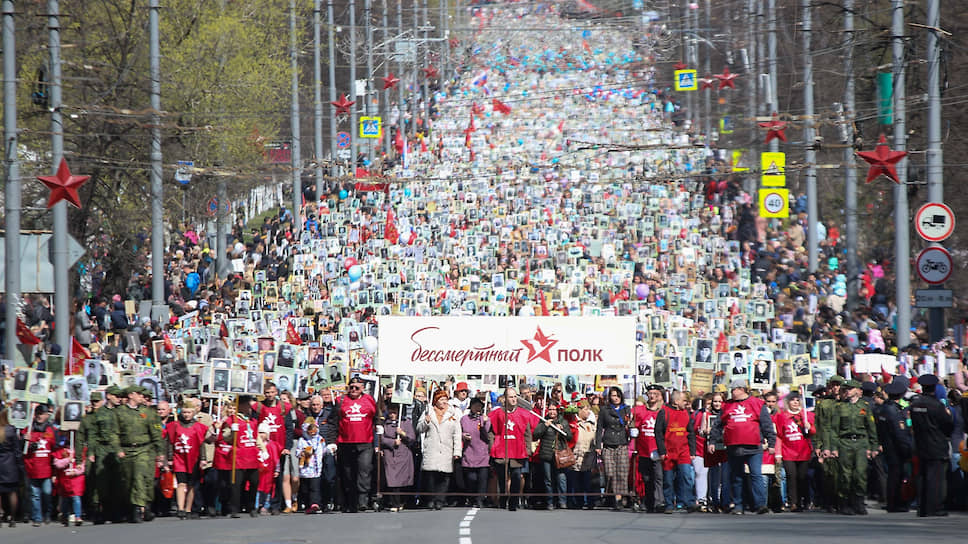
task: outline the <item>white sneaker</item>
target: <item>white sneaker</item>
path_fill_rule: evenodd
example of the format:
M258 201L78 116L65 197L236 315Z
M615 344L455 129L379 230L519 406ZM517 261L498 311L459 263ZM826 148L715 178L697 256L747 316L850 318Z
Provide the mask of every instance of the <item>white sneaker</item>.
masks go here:
M68 522L71 523L75 523L76 521L76 517L74 514L70 514L68 517Z

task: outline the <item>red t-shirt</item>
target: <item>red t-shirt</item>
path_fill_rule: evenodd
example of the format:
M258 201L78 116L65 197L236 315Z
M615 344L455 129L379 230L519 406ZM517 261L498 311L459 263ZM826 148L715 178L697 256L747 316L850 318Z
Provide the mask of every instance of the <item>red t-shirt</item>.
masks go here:
M787 411L782 411L776 414L773 419L776 427L780 453L783 460L792 461L809 461L812 456L813 448L810 437L815 434L814 413L801 410L801 412L794 414ZM804 432L804 416L810 429Z
M55 489L56 494L61 497L75 497L84 495L85 487L85 476L79 465L75 465L71 463L62 468L58 468ZM59 460L67 459L71 457L71 452L69 448L61 448L53 453L53 458ZM68 475L68 471L74 472Z
M226 419L222 426L222 429L230 428L234 424L238 424L238 428L236 442L237 449L235 467L238 469L256 469L259 465L258 459L257 432L258 422L254 419L244 419L238 416L233 416L230 418ZM229 442L228 462L224 469L231 469L231 465L232 455L231 450L232 444ZM217 462L220 454L217 450L216 457Z
M172 446L172 470L177 473L192 473L196 471L201 450L208 428L203 424L196 422L186 425L177 419L168 424L164 430L164 437Z
M28 478L35 479L44 479L52 477L53 473L52 454L52 450L56 442L56 436L53 426L47 426L43 432L32 432L28 436L25 429L24 434L25 440L31 444L23 458L26 474Z
M730 400L724 403L721 416L723 424L723 441L726 446L740 445L759 446L763 441L760 429L760 416L764 403L762 399L754 397L748 397L741 401Z
M362 394L359 398L355 399L345 396L341 398L339 406L340 414L338 436L337 442L351 444L372 443L374 439L374 420L376 416L376 405L374 399L366 394Z
M519 408L507 414L502 407L492 411L489 416L495 437L491 452L491 458L501 459L505 458L505 447L507 447L507 459L527 459L527 446L525 442L525 432L530 423L533 416L525 410Z
M280 450L285 449L286 435L286 430L284 425L285 415L290 409L290 404L277 402L272 407L264 404L259 403L258 414L258 423L266 422L270 429L269 439L280 446Z

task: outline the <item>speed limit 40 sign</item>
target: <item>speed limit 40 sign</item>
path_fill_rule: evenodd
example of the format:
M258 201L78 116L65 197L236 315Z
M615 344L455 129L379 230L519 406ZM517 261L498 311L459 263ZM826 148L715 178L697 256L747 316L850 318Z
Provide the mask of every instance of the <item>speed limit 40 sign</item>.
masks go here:
M789 217L789 190L784 188L765 188L759 190L759 213L761 217L768 218L785 218Z

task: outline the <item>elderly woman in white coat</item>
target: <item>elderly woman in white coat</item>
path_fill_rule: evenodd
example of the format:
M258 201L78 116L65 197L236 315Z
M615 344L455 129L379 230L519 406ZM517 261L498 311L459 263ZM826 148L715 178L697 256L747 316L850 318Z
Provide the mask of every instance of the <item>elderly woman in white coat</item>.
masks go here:
M461 415L449 405L449 397L446 391L440 390L433 395L432 405L418 421L415 431L422 436L422 459L421 468L428 484L428 490L432 496L431 505L435 510L440 510L444 504L443 495L447 491L455 460L460 458L462 451L461 427L460 422Z

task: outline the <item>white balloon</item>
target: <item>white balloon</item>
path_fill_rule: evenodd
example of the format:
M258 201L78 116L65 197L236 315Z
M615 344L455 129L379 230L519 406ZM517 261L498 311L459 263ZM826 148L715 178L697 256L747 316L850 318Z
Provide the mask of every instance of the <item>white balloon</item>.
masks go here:
M363 338L362 345L365 351L370 354L374 353L377 349L378 345L378 341L376 337L370 335Z
M360 281L356 281L349 284L350 289L354 291L359 290L361 284Z

